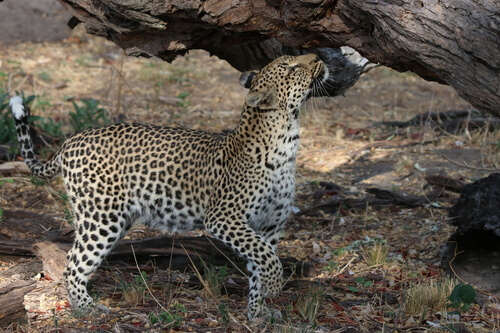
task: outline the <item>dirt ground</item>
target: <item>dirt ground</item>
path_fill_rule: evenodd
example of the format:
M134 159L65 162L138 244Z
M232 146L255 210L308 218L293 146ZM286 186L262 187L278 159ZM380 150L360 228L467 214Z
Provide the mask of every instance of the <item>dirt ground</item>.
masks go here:
M459 196L447 191L444 196L417 208L398 206L312 210L306 214L291 217L279 249L281 257L292 257L312 265L313 271L308 277L297 273L289 279L293 282L270 304L284 313L284 320L274 325L258 326L247 321L245 315L246 299L244 295L225 293L215 300L202 290L171 281L199 281L192 269L175 273L155 266L155 261L139 262L140 271L148 271L147 282L153 291L132 302L117 285L119 280L137 289L137 268L129 265L109 263L99 270L92 280L94 290L99 293L100 302L113 309L109 317L78 318L63 306L55 310L31 309L25 319L1 330L8 332L140 332L468 332L493 332L500 329L500 310L498 296L475 286L479 301L467 311L451 315L452 309L428 307L413 313L408 300L414 296L408 292L417 285L429 290L446 280L440 266L440 250L454 229L448 222L447 210ZM472 108L449 87L425 81L410 73L398 73L382 66L369 72L343 97L314 99L307 102L301 113L301 144L298 158L296 207L302 210L340 195L351 198L364 198L371 187L414 195L424 195L434 189L425 179L426 174L439 174L470 182L488 175L499 166L498 132L460 130L452 134L432 127L428 124L399 128L380 125L381 121L408 120L417 114L429 111L467 110ZM0 92L23 91L26 96L37 95L32 107L34 114L63 122L62 131L69 134L68 115L74 108L72 103L91 98L99 100L114 121L145 122L171 126L182 126L208 131L222 131L236 126L246 90L238 85L239 73L226 63L201 51L196 51L169 64L153 59L128 58L116 46L99 38L88 36L78 27L70 37L59 42L19 43L0 48ZM8 215L24 212L48 215L64 228L69 228L67 207L60 178L47 183L36 182L26 175L0 175L0 180L13 179L0 185L0 205ZM0 224L0 241L30 241L29 229L9 230L3 220ZM223 282L227 285L244 280L235 268L229 267ZM385 260L371 265L370 257L379 248L386 248ZM6 270L16 264L18 258L1 256L0 270ZM160 320L166 308L180 321ZM39 151L45 159L53 153L54 146L49 145ZM150 233L138 228L130 237L140 238ZM341 188L330 189L325 183L333 183ZM499 270L493 262L490 269Z
M14 0L7 0L0 4L0 32L0 43L9 44L13 43L30 41L34 42L51 41L55 42L60 41L70 36L71 31L66 23L72 17L56 0Z

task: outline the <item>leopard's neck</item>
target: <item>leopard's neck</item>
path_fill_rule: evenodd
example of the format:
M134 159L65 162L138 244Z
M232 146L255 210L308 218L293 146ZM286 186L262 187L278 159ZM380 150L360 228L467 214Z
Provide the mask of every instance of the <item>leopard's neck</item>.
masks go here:
M246 106L241 116L240 123L231 134L234 143L238 150L243 152L246 156L253 156L265 154L269 160L294 160L299 146L299 126L297 113L280 110L261 110Z

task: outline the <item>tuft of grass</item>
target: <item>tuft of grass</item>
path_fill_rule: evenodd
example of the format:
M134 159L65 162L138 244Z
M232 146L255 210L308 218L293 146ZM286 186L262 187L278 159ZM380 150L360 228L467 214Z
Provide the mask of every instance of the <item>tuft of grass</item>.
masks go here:
M86 287L88 293L94 301L95 302L97 303L100 299L101 297L98 290L93 287L92 281L88 281Z
M324 291L320 286L310 286L307 291L298 298L296 306L297 312L301 319L308 323L308 324L314 328L316 325L316 319L319 314L321 306L325 298Z
M145 298L146 292L147 287L144 282L147 278L147 273L142 271L140 275L135 276L134 280L130 282L125 281L122 277L119 282L119 289L122 290L122 295L124 299L127 303L132 304L135 306L144 302Z
M92 57L90 54L86 53L75 59L76 64L81 67L89 67L92 62Z
M307 324L303 323L299 323L298 325L290 323L286 324L274 325L272 325L272 333L312 333L317 332L316 330L308 326Z
M372 266L381 265L387 263L388 248L386 243L378 243L371 246L373 247L368 248L364 248L362 251L362 256L368 265L368 266Z
M229 313L224 303L220 303L218 306L220 316L222 324L226 325L229 324Z
M144 81L156 81L180 84L185 82L189 82L190 69L185 66L183 66L176 64L169 64L161 61L155 60L148 60L143 63L139 73L140 78Z
M207 265L203 260L202 262L203 267L205 272L204 276L206 284L205 288L207 293L216 297L217 298L221 296L223 287L223 282L228 273L226 266L222 266L218 271L215 266L211 264Z
M47 71L43 71L37 75L42 80L48 83L52 82L52 78L50 73Z
M442 281L438 282L434 280L415 283L411 284L405 293L403 307L403 311L408 315L420 315L424 320L429 311L436 312L446 311L450 304L449 297L454 289L458 284L458 280L451 278L446 278Z
M178 106L183 108L187 108L190 104L190 102L185 99L189 96L189 93L187 92L182 92L176 97L180 100L177 103Z

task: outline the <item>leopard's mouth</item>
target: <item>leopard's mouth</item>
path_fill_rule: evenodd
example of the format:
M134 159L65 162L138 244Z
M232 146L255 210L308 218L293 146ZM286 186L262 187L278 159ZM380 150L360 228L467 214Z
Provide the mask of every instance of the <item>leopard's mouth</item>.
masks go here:
M326 65L321 61L318 64L316 69L314 71L318 73L314 76L314 83L317 84L321 84L327 81L329 76L329 71Z
M329 71L326 65L320 60L319 59L318 63L314 69L313 74L313 79L310 85L308 95L307 93L307 98L308 98L312 97L315 91L323 89L323 84L328 80L329 76Z

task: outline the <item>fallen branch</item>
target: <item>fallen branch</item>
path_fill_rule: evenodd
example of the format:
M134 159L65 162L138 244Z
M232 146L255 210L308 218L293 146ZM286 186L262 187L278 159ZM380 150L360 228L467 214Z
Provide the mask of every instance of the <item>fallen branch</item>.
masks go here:
M448 161L463 168L467 168L472 170L483 171L492 172L496 172L500 171L500 168L490 168L474 167L470 166L466 163L465 162L461 163L453 160L446 156L446 155L439 153L438 152L439 155Z
M466 185L466 183L460 180L451 178L446 176L438 175L427 175L426 174L425 179L430 185L438 186L447 190L448 190L460 193L465 185Z
M428 204L436 200L442 193L442 189L435 190L424 195L420 196L399 193L381 189L375 188L369 188L365 191L371 194L374 194L376 198L381 199L390 200L392 205L403 205L411 207L420 207L426 204Z
M454 110L450 111L441 112L435 111L429 111L415 116L407 121L383 121L378 124L389 126L402 127L417 126L423 126L428 123L434 124L438 123L439 124L447 121L453 119L470 119L471 115L478 114L477 110Z
M369 193L374 194L374 197L367 197L359 199L349 198L344 198L340 196L337 196L327 201L303 209L294 215L300 216L316 210L335 207L342 205L348 208L357 209L364 209L368 206L374 206L376 207L394 205L400 205L412 207L420 207L436 200L443 192L441 189L433 191L427 194L422 196L408 195L375 188L369 188L365 190Z

